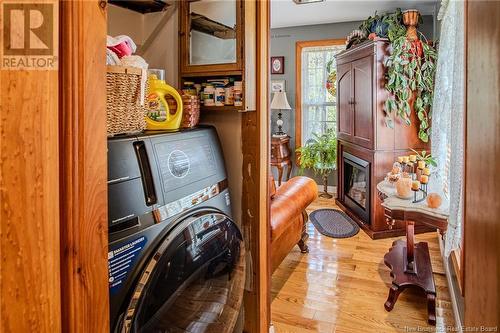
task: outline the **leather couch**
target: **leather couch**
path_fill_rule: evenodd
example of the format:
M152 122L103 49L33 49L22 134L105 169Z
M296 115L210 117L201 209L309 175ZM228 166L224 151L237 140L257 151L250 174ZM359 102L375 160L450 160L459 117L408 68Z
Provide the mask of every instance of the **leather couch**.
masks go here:
M293 177L276 189L274 179L269 176L269 184L271 199L270 215L271 237L271 268L273 273L295 245L298 245L302 253L308 253L308 248L305 242L308 237L306 230L307 214L305 210L309 204L317 198L318 192L316 184L311 178L299 176Z

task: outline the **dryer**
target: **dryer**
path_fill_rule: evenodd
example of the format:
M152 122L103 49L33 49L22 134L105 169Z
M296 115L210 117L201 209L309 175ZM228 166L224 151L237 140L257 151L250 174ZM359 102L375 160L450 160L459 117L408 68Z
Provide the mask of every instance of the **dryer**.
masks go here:
M176 132L146 132L140 135L110 138L108 142L108 189L109 249L108 256L111 328L113 332L203 332L207 331L232 332L241 309L245 279L245 250L241 232L231 217L231 208L227 178L220 144L214 127L204 126L192 130Z

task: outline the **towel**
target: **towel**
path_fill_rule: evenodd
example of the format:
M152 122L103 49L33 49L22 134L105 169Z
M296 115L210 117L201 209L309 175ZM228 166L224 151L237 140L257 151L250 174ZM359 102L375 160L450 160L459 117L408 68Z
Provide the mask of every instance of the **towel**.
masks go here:
M107 35L107 48L115 52L118 57L121 58L125 56L129 56L133 54L137 49L136 45L130 37L125 35L121 35L114 37Z

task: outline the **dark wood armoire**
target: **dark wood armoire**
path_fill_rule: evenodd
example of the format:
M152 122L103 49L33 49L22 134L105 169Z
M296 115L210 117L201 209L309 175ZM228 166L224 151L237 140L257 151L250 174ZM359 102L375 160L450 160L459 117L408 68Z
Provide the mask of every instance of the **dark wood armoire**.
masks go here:
M338 140L338 184L337 203L350 217L354 219L367 234L374 239L401 235L405 235L404 222L398 221L393 225L384 216L384 210L376 192L376 184L384 179L398 156L407 155L411 152L410 148L418 150L429 149L429 145L418 139L418 122L413 111L410 126L404 124L394 116L394 128L386 127L384 105L389 93L385 89L385 63L390 51L390 43L386 40L382 39L375 41L367 41L337 55L337 118ZM415 225L416 232L423 232L433 230L421 225Z

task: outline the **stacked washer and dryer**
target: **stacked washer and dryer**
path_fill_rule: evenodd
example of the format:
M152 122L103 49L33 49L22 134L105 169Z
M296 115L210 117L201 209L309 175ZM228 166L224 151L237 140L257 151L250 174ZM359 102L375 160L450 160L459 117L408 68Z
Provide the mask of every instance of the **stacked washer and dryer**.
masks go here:
M112 138L108 140L109 274L111 332L232 332L241 310L245 277L245 251L241 233L237 225L232 220L228 184L223 157L216 131L213 127L202 126L195 129L177 132L146 132L140 135Z

